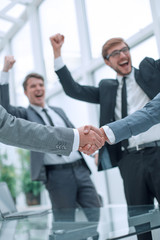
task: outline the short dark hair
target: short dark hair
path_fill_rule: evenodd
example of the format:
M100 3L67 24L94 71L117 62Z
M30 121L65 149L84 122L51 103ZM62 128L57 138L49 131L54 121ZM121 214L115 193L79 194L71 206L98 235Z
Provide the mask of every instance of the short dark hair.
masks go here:
M105 42L103 46L102 47L102 56L105 60L106 58L106 57L108 54L108 50L112 47L120 43L125 43L126 46L129 47L128 45L123 38L117 37L119 38L112 38Z
M44 83L44 79L43 76L37 73L36 73L32 72L34 73L29 73L25 78L23 83L23 87L26 92L27 84L28 79L29 79L33 77L34 78L41 79Z

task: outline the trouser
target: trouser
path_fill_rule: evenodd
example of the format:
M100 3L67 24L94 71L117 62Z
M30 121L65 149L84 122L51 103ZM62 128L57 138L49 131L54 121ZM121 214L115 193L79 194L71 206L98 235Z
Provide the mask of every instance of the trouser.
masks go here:
M150 205L151 208L154 203L154 198L156 198L160 204L160 147L154 147L152 148L148 148L130 153L124 152L122 157L118 164L122 178L123 179L125 195L128 206L129 211L129 215L132 216L134 212L130 210L130 206L139 205ZM152 239L150 231L146 233L138 235L138 239L148 240ZM139 210L138 215L146 212L149 210L144 207ZM138 232L138 226L137 229ZM146 227L147 229L147 224Z
M47 170L47 175L48 179L46 185L47 190L48 190L54 214L55 221L75 221L75 210L78 205L83 208L85 214L88 220L98 222L99 218L99 214L100 202L99 197L93 184L90 178L90 173L87 167L82 163L74 166L70 166L65 168Z

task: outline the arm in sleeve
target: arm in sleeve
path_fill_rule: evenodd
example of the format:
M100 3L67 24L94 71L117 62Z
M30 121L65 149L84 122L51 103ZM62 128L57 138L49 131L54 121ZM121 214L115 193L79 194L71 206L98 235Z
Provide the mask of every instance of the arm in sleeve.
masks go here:
M5 144L23 148L35 151L44 152L55 153L53 154L69 155L73 149L74 133L73 129L69 128L61 128L48 126L35 123L27 121L23 119L17 118L7 113L5 109L0 105L0 142Z
M2 71L0 75L0 85L8 84L9 82L9 72L4 72Z
M144 108L130 115L125 118L106 125L113 131L115 138L115 143L119 142L123 140L131 137L146 131L154 125L160 123L160 94L158 94L154 99L147 104L146 104Z
M70 72L66 66L64 64L61 57L55 59L55 71L59 78L61 84L66 94L71 97L76 99L92 103L99 103L99 88L97 87L86 85L81 85L75 81L74 80Z

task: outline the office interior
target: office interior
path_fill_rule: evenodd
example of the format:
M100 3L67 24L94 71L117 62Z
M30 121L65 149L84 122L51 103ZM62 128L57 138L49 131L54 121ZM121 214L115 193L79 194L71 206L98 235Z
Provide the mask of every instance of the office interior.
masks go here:
M2 70L5 55L13 55L16 60L14 67L10 72L10 100L13 105L28 107L28 101L23 92L22 84L25 75L33 71L44 75L47 92L46 99L49 104L61 107L72 121L77 128L86 124L91 124L98 127L99 117L99 106L95 104L91 104L72 99L65 94L54 71L54 65L53 52L50 44L49 37L57 33L62 33L65 37L65 42L62 51L62 55L64 62L71 71L75 80L81 84L98 86L100 80L107 77L114 78L116 74L110 68L105 65L101 55L101 50L102 46L106 40L112 37L123 37L127 42L130 47L133 66L138 67L141 60L146 56L158 59L160 55L160 30L159 26L160 16L160 1L158 0L98 0L0 0L0 70ZM93 157L86 156L87 160L91 166L92 170L92 179L103 202L104 207L109 204L126 205L123 189L123 183L118 168L111 169L106 171L98 172ZM0 150L2 166L7 166L12 165L15 169L20 176L21 168L19 149L1 144ZM26 201L23 193L19 190L17 194L17 198L16 202L18 207L26 207ZM44 188L41 193L41 206L50 206L49 198Z

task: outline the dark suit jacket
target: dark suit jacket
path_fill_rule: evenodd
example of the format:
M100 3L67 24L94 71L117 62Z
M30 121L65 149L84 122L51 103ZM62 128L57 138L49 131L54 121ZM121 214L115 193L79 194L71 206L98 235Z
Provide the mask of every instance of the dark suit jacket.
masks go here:
M85 86L81 85L74 81L71 75L66 66L57 71L56 72L59 78L64 90L66 94L73 98L92 103L100 104L100 127L108 123L115 121L115 112L116 98L118 85L118 81L114 79L105 79L101 80L98 87L90 86ZM147 95L151 99L155 97L160 91L160 60L155 61L154 59L146 57L139 65L139 70L135 68L135 79L138 84ZM107 169L116 166L121 157L121 144L119 143L115 145L110 145L106 144L99 152L99 170Z
M32 122L37 122L37 123L45 125L45 123L41 117L34 109L29 106L28 108L20 107L15 107L10 105L9 100L9 85L7 84L5 85L0 85L0 104L11 114L16 117L28 120ZM31 174L32 180L35 180L46 181L46 170L44 164L44 153L38 152L33 152L32 150L31 155ZM74 128L73 124L71 123L62 109L57 107L52 107L50 106L64 121L66 125L66 127L70 128ZM85 158L81 158L83 159L86 166L88 167L84 159Z

